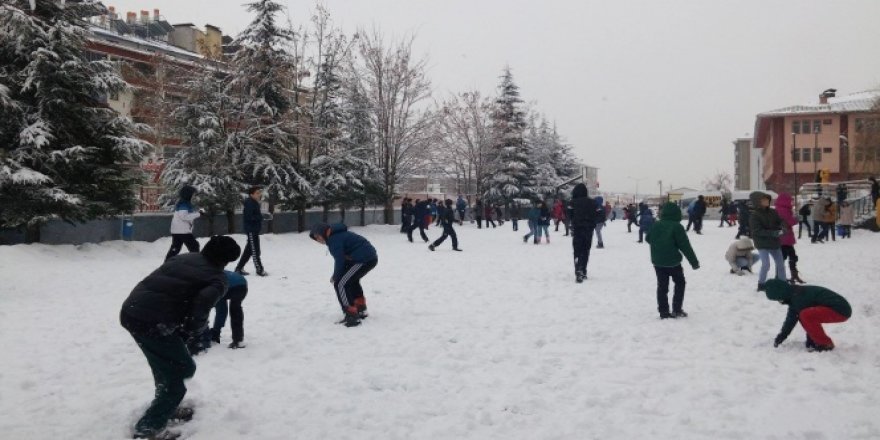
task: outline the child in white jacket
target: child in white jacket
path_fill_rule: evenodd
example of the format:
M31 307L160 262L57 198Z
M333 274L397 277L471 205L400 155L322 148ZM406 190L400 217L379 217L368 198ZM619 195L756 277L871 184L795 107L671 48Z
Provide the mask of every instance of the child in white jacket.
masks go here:
M189 252L199 252L200 245L192 233L194 221L204 213L204 210L196 210L192 204L191 200L196 191L192 186L185 186L179 190L179 201L175 206L170 229L172 237L172 244L165 258L166 261L172 257L178 255L181 249L184 244Z
M744 270L752 272L751 268L753 264L759 260L758 252L754 252L755 248L753 242L749 237L743 236L730 245L724 257L731 266L730 274L744 275Z

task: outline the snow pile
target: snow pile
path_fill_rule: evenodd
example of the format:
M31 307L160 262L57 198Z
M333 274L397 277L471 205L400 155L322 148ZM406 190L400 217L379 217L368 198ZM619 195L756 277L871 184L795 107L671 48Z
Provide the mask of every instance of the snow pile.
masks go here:
M685 272L688 280L685 308L690 318L660 321L656 311L654 274L646 247L617 220L604 229L606 249L593 250L587 283L575 285L569 238L552 232L550 245L524 244L508 225L486 231L467 224L458 230L463 253L451 252L448 242L432 253L421 243L411 244L390 225L354 229L371 239L380 253L379 266L363 281L371 315L362 326L350 329L332 323L341 316L328 280L333 264L325 249L302 235L263 236L264 259L270 278L249 277L250 291L245 302L245 350L229 350L219 345L197 358L198 370L186 398L198 408L194 420L182 427L189 439L289 439L350 438L375 439L553 439L596 438L827 439L880 437L876 384L880 383L876 255L879 235L855 230L853 239L826 244L799 244L803 279L834 289L849 299L855 311L850 322L825 327L838 347L831 353L806 353L800 328L777 350L771 346L787 310L755 291L756 276L730 276L723 255L736 229L707 225L704 236L690 236L703 268ZM36 439L72 438L119 439L130 437L130 429L152 397L153 383L145 358L118 322L119 307L134 285L162 262L169 239L153 243L121 242L76 246L16 246L0 248L0 344L4 349L0 380L0 437ZM231 340L227 325L222 341Z

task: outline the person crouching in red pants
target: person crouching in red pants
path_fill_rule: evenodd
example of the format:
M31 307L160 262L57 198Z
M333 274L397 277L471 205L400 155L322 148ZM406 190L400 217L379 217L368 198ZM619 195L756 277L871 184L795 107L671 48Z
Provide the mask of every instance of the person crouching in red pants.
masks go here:
M851 306L845 298L829 289L823 287L806 285L794 286L782 280L774 279L766 282L766 295L768 299L788 305L788 314L780 332L774 340L774 347L778 347L789 335L799 320L807 334L806 347L809 351L828 351L834 349L834 343L825 333L822 324L846 322L851 316L852 312Z

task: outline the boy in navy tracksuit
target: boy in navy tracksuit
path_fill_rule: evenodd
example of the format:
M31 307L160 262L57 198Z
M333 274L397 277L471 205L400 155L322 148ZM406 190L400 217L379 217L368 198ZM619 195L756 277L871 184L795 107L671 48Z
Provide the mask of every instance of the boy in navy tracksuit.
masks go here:
M345 316L343 321L346 327L353 327L359 325L362 319L367 318L367 309L362 287L359 280L373 269L378 264L378 258L376 250L367 239L355 233L348 231L346 225L340 223L331 225L320 223L313 226L310 231L310 237L314 240L327 246L335 261L334 272L331 279L341 307Z
M236 272L242 275L249 275L243 268L252 256L256 271L257 276L264 276L268 275L264 270L261 260L260 242L259 238L262 227L263 218L260 208L260 201L262 194L262 189L257 186L253 186L248 191L249 196L244 200L242 213L243 229L247 237L248 242L235 269Z
M219 344L222 329L226 323L227 313L231 319L232 341L228 346L230 349L244 348L243 339L243 321L244 317L243 312L242 303L248 292L248 285L246 279L240 274L232 271L224 270L228 285L228 289L226 293L214 306L215 315L212 329L210 331L210 340Z

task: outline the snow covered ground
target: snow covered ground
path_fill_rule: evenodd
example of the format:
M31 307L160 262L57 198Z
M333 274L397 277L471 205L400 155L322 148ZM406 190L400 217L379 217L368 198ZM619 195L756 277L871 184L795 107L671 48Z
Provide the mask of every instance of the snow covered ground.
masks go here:
M196 418L182 428L189 439L692 439L880 439L880 323L878 254L880 235L856 230L853 239L826 244L799 244L803 279L837 290L851 301L855 313L849 323L826 326L838 349L829 353L806 353L800 326L780 349L771 346L787 310L755 291L756 276L730 276L723 255L735 232L709 223L703 236L689 235L703 267L697 271L687 270L686 319L660 321L656 313L655 280L646 245L639 245L620 220L605 229L606 249L593 249L586 284L573 283L570 239L554 232L551 245L524 244L508 223L497 229L458 228L464 253L453 253L448 242L432 253L421 243L411 244L390 225L354 229L371 239L380 253L379 266L363 281L371 315L362 326L350 329L332 323L341 316L329 283L332 261L325 248L298 234L263 236L264 262L271 277L249 277L250 292L245 302L245 350L230 350L218 345L197 359L198 369L186 399L197 406ZM120 439L129 437L133 425L152 397L153 382L145 359L118 320L119 307L133 286L162 262L170 240L152 243L120 242L78 246L23 245L0 248L0 348L0 439ZM222 339L229 342L228 325Z

